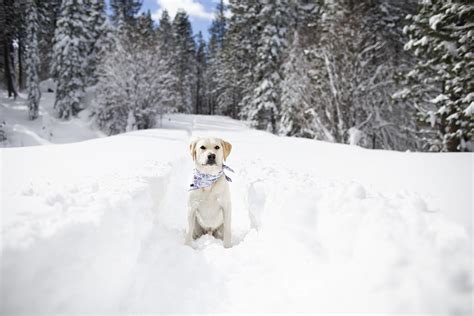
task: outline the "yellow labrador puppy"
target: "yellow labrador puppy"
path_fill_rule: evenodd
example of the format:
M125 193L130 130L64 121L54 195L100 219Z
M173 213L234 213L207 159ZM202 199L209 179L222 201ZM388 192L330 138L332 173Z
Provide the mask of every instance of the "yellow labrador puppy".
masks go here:
M224 247L228 248L231 247L231 200L229 186L230 179L224 172L224 170L232 170L224 164L232 149L232 145L224 140L216 138L199 138L191 142L190 146L190 150L195 166L192 184L190 186L188 200L188 230L186 236L186 242L189 246L193 240L198 238L204 234L209 234L215 237L223 240Z

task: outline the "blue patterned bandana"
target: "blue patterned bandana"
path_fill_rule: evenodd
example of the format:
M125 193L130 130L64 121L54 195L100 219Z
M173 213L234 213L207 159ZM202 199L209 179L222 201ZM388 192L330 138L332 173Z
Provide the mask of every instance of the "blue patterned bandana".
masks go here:
M229 167L223 164L223 168L218 174L214 175L210 174L202 173L196 169L194 169L193 182L190 186L190 187L189 191L198 189L208 187L214 184L220 177L224 175L227 181L232 182L231 178L227 176L224 172L224 168L234 173L234 171Z

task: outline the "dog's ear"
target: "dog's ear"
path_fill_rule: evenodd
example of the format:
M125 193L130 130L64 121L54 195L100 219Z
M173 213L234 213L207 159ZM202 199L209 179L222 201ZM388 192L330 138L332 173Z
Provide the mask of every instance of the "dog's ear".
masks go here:
M221 139L223 150L224 156L224 160L226 160L230 153L231 152L232 146L229 142L222 140Z
M196 159L196 150L195 150L197 142L198 142L198 139L194 139L190 144L190 152L194 162Z

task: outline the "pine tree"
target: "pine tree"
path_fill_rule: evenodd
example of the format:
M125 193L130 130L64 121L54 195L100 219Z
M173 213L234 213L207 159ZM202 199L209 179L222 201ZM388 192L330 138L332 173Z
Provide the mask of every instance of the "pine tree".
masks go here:
M300 42L298 32L295 31L290 51L286 60L282 67L282 71L283 79L280 86L281 94L281 105L279 131L278 132L280 135L312 138L316 137L315 119L316 114L314 109L311 105L312 101L312 93L310 89L311 85L311 81L306 71L309 67Z
M142 46L152 46L156 45L156 41L157 37L155 31L154 23L149 10L145 13L142 13L137 19L136 27L134 28L134 32L131 33L132 39L138 42Z
M175 48L173 59L173 66L176 70L176 74L179 82L177 94L177 108L179 112L191 113L195 109L196 95L196 83L197 79L196 74L195 44L192 33L192 28L188 16L185 11L179 10L176 15L173 22L173 29Z
M15 37L15 41L14 50L16 54L14 59L15 63L14 67L17 75L17 83L19 91L24 89L26 84L25 67L25 60L26 54L25 54L27 23L27 7L28 3L25 1L14 1L13 8L13 12L14 16L12 20L13 25L9 26L14 30Z
M174 66L175 64L174 60L175 54L175 44L173 30L168 12L164 10L160 19L159 26L157 31L159 54L155 57L160 60L163 68L163 74L161 77L161 97L160 101L161 105L160 108L167 112L177 111L178 88L179 84L177 74L177 70Z
M88 86L95 85L98 80L96 72L97 64L106 51L111 48L113 39L111 34L112 30L105 11L105 0L89 0L90 4L88 10L89 19L88 24L88 32L90 41L87 62L87 74L86 81Z
M87 30L87 14L86 9L82 0L64 0L61 9L61 15L58 20L55 35L53 51L53 64L52 68L53 76L57 84L56 98L54 106L60 118L67 119L71 116L76 115L81 109L81 100L84 94L84 90L86 82L85 73L85 64L88 56L89 40Z
M243 1L233 0L229 0L229 7L232 13L228 26L228 30L225 37L224 48L218 56L217 64L223 65L219 69L217 77L220 83L218 88L219 94L217 100L217 107L219 112L237 118L248 119L248 104L252 102L252 96L255 85L255 68L257 64L257 50L261 43L259 39L261 34L260 30L261 26L260 21L259 14L262 8L260 1L254 0L247 0Z
M316 41L320 32L320 20L322 12L322 3L317 3L314 1L299 1L292 2L292 6L288 8L288 12L290 19L290 30L293 30L289 37L291 44L285 58L281 71L283 79L281 83L281 105L279 131L280 135L304 137L322 139L327 139L331 137L329 132L321 122L318 114L314 106L315 100L319 97L314 88L314 83L311 78L315 71L311 71L310 55L306 53L310 48L313 42Z
M358 135L359 145L366 145L367 138L362 137L373 119L372 108L372 102L369 98L367 82L374 76L373 80L378 79L376 69L376 59L382 47L376 38L376 34L371 28L368 17L369 6L365 2L343 1L335 1L325 6L325 13L327 17L322 26L322 33L314 52L317 59L315 66L318 72L318 97L316 108L319 113L323 114L323 121L335 141L344 143L349 142L353 143L354 135Z
M128 25L133 25L136 21L136 16L140 9L142 5L142 0L110 0L110 5L112 12L111 18L114 23L117 23L120 19Z
M207 48L201 32L199 32L197 36L196 66L197 71L196 90L196 104L195 113L198 114L209 113L207 99L208 91L206 79L207 77Z
M211 26L209 30L211 41L214 41L216 44L216 48L222 49L224 45L224 41L227 31L227 18L225 14L226 7L223 0L220 0L216 7L215 17L212 22Z
M155 126L157 114L164 113L162 88L164 69L164 65L157 56L161 56L158 45L150 45L150 41L155 35L147 32L142 29L132 29L118 26L124 25L120 17L116 22L117 27L115 33L116 39L114 48L107 52L99 68L99 81L97 87L97 99L93 109L93 115L100 128L108 134L115 134L127 131L150 128Z
M51 70L53 50L55 31L62 0L52 0L44 1L36 0L38 10L39 22L38 38L40 55L40 65L39 76L42 81L51 77Z
M290 24L290 18L287 13L289 3L285 0L276 0L274 1L262 1L263 7L259 14L260 27L262 32L259 40L260 44L257 50L258 61L255 70L256 74L255 79L255 86L253 90L252 100L246 108L248 118L257 128L266 130L275 133L277 129L278 114L280 110L281 96L280 86L282 79L280 69L287 44L287 31Z
M128 33L122 13L119 11L116 18L112 34L114 39L111 49L104 54L103 58L97 68L98 80L96 91L96 98L92 108L92 115L100 129L109 135L117 134L125 131L127 127L127 121L129 114L128 104L126 104L128 95L127 85L129 76L126 70L124 62L127 62L123 43L127 39Z
M403 54L401 38L399 34L403 26L401 22L405 12L409 9L409 2L395 3L385 0L365 2L337 0L324 5L324 17L321 21L318 35L310 50L313 65L311 71L315 92L314 106L320 123L328 133L323 133L326 140L354 144L371 148L400 149L417 149L416 133L413 122L409 118L413 111L411 107L394 106L392 96L397 89L394 78L400 68L406 67L403 63L408 62Z
M209 30L210 36L208 48L208 58L207 81L209 89L208 94L209 114L214 114L217 108L217 112L223 114L230 114L229 106L221 102L218 106L218 99L222 99L220 96L221 93L231 90L227 83L223 81L224 79L222 74L225 70L223 50L227 35L227 26L228 22L225 13L225 6L223 0L221 0L216 7L215 17Z
M163 64L155 55L159 55L156 43L157 37L155 31L154 23L151 17L150 11L140 15L137 19L136 28L131 34L132 35L130 39L134 44L132 49L135 51L131 56L135 56L137 69L142 69L136 75L136 80L139 87L137 93L139 94L137 102L135 102L134 115L133 119L135 124L134 128L139 129L146 129L155 126L156 116L160 105L161 93L161 76L163 72L162 68Z
M443 1L439 0L423 1L420 5L418 13L408 18L411 24L404 29L410 38L405 47L409 51L419 58L416 67L407 74L408 84L407 95L416 98L420 103L418 109L422 121L430 124L433 129L437 131L431 138L426 139L432 150L453 151L470 151L474 150L472 139L474 124L473 113L474 67L473 46L474 32L474 6L470 1L454 0Z
M38 70L40 63L38 45L38 31L39 27L36 1L31 1L28 5L27 25L26 50L27 87L28 91L28 99L29 119L33 120L38 117L39 102L41 97L41 92L39 88L39 83Z
M218 69L218 64L217 55L218 51L215 40L211 37L208 44L208 65L206 75L206 81L209 87L207 96L208 100L209 109L208 110L208 114L214 114L216 107L216 99L218 94L217 85L217 80L216 76Z

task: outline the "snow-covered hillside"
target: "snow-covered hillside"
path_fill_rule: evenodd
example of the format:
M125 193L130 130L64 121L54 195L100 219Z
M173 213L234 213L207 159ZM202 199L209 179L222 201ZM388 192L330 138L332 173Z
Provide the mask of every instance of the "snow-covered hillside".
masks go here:
M54 104L55 94L47 91L55 89L54 83L50 79L41 83L42 96L39 109L39 118L33 121L28 120L27 95L22 94L15 100L7 97L7 92L0 89L0 124L5 123L3 127L7 137L7 142L0 142L0 147L15 147L54 144L68 143L97 138L106 136L101 132L93 128L92 121L90 117L90 111L87 109L79 113L79 117L75 117L66 121L58 119L55 111L53 107ZM94 90L88 89L84 102L86 107L90 103Z
M228 312L348 312L472 314L472 154L427 154L378 151L295 138L283 138L248 129L242 123L220 117L174 115L164 119L163 129L146 130L71 144L2 149L1 228L1 283L0 310L2 314L37 313ZM233 201L233 248L223 249L221 242L207 236L195 241L192 248L184 245L186 222L186 195L193 166L188 149L190 137L213 134L231 142L234 148L227 163L236 171L231 186Z

